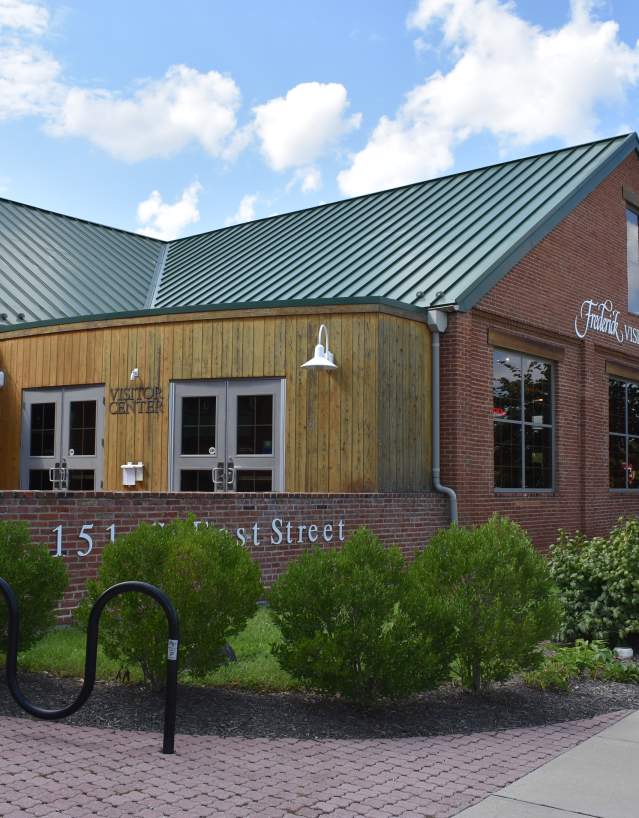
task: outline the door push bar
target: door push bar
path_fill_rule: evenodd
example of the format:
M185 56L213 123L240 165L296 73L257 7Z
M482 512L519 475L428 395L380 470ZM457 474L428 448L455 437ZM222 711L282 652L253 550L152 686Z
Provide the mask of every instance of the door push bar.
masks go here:
M78 711L90 697L95 683L99 619L106 604L113 598L126 592L137 592L152 597L164 610L168 623L168 642L163 744L162 753L173 754L176 716L179 626L177 612L167 595L158 588L148 583L139 581L129 581L116 584L102 593L92 607L87 628L84 680L79 694L75 701L66 707L54 710L41 708L28 701L20 689L17 679L17 660L19 629L19 608L15 593L7 581L0 577L0 589L8 607L8 645L6 659L6 675L8 687L13 698L20 707L34 717L46 720L62 719Z

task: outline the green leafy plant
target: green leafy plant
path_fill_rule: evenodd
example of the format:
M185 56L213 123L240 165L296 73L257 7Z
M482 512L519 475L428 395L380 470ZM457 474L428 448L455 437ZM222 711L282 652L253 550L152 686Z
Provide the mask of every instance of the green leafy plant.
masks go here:
M631 683L639 683L639 666L633 662L626 663L616 659L612 651L600 640L589 641L578 639L575 645L555 648L545 657L540 667L523 677L527 684L543 689L568 690L572 681L584 678Z
M180 619L180 664L193 676L201 676L216 668L224 661L223 647L228 637L241 631L256 611L262 592L259 568L244 548L227 531L201 526L196 528L191 517L184 521L177 520L162 527L143 524L105 548L97 580L88 583L88 594L79 609L79 622L86 622L92 603L105 589L116 583L132 579L150 582L165 591L175 606ZM164 682L167 642L166 617L155 601L145 595L128 593L112 600L105 609L100 630L105 654L126 667L137 664L141 669L145 683L158 690Z
M551 548L550 568L561 595L564 613L560 634L561 640L571 642L579 638L603 640L611 646L639 637L639 519L620 519L607 538L599 537L588 539L578 533L572 537L560 530L558 540Z
M362 704L384 697L396 698L437 684L445 675L445 665L440 650L443 646L434 644L427 634L418 632L402 606L406 577L405 561L397 547L387 548L366 528L355 532L340 550L316 550L302 555L275 584L270 595L273 616L282 633L282 641L272 648L283 669L312 688L332 694L337 693Z
M61 559L53 557L45 546L32 543L27 523L23 521L0 521L0 576L9 582L17 596L20 616L20 649L25 650L37 641L54 623L54 611L68 584L67 571ZM5 603L0 598L0 651L6 652L8 618Z
M560 621L560 605L545 559L535 551L526 534L517 524L496 514L487 523L474 528L452 527L436 534L408 571L412 591L407 595L407 610L423 631L440 641L451 633L453 641L451 649L464 685L478 691L488 682L504 680L517 671L534 667L541 659L538 643L555 635Z

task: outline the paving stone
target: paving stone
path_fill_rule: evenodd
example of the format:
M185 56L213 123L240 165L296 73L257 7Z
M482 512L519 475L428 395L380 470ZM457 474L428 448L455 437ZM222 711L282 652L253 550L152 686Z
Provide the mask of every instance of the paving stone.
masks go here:
M617 722L626 711L576 722L508 731L423 738L352 740L251 739L177 735L175 756L160 754L161 737L156 734L86 728L0 716L0 817L11 818L30 816L77 818L148 818L245 818L258 815L267 818L448 818Z

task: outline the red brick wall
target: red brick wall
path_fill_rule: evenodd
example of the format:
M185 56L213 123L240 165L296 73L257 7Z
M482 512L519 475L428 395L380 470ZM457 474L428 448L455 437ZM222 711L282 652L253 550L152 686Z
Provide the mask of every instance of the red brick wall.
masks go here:
M633 153L490 291L470 313L450 315L449 328L442 340L442 480L458 491L461 523L480 522L495 510L509 515L525 526L538 546L543 548L555 540L557 528L580 529L591 535L605 533L620 515L639 514L639 492L611 493L608 486L608 381L606 360L636 367L639 380L639 347L590 331L583 341L574 332L574 319L584 299L612 300L621 320L639 328L639 316L628 314L625 208L622 184L639 192L639 161ZM490 327L561 348L565 357L555 365L556 486L552 495L537 493L499 494L493 488L492 348L486 340Z
M22 519L29 523L34 540L49 545L53 553L56 549L57 536L53 528L62 525L63 558L69 571L70 585L60 607L60 621L66 622L83 594L86 582L95 575L103 548L110 538L109 526L115 525L117 535L129 531L141 521L163 522L192 513L200 520L235 532L240 526L246 529L247 546L260 564L264 583L270 585L290 560L310 547L307 527L302 532L303 543L299 543L299 525L318 525L318 542L323 545L324 525L332 525L332 544L339 544L339 522L343 520L343 536L347 536L362 524L374 530L386 544L399 544L409 558L438 530L448 523L448 507L446 499L435 493L375 494L274 494L135 493L77 492L58 495L46 492L0 492L0 519ZM274 518L283 520L283 543L270 544L271 524ZM78 537L83 525L90 523L95 526L87 532L93 539L93 550L86 556L79 556L77 551L86 551L89 545ZM258 524L258 546L252 541L252 525ZM291 521L291 544L286 543L286 521Z

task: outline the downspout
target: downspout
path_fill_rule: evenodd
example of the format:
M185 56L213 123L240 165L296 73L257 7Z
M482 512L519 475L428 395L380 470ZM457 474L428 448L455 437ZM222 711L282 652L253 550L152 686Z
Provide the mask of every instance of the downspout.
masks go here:
M441 310L429 310L427 314L428 326L431 332L432 358L432 472L433 488L438 492L448 496L450 503L450 521L454 524L458 524L457 497L455 491L450 487L443 485L440 480L440 334L447 330L447 314Z

